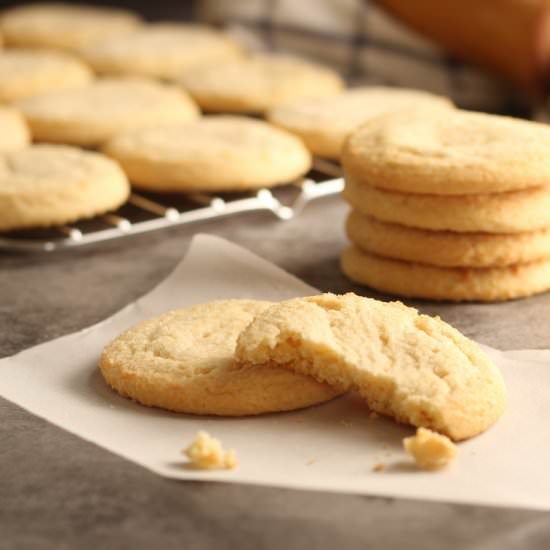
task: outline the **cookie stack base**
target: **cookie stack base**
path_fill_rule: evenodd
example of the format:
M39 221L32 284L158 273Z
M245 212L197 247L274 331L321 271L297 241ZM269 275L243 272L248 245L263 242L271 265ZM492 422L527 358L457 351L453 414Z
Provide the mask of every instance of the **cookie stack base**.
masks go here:
M345 275L355 282L366 285L379 291L407 297L446 301L475 301L486 302L501 301L530 296L550 290L550 260L543 260L503 267L485 268L444 268L390 259L365 252L354 246L350 246L343 253L341 259L341 267Z

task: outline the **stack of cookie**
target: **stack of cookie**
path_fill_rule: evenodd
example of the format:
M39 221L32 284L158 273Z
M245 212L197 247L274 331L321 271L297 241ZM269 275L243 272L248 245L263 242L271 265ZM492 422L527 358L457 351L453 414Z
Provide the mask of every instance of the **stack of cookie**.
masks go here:
M353 208L347 223L348 234L353 244L342 254L342 270L353 280L381 291L403 296L456 301L497 301L527 296L550 289L550 128L540 124L503 117L443 108L420 109L384 115L363 125L347 141L343 155L346 183L344 195Z

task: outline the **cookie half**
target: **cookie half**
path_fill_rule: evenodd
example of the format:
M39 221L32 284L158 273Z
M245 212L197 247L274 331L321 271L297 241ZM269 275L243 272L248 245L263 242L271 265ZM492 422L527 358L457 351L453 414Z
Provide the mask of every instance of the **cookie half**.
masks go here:
M217 66L241 55L241 49L234 41L224 34L209 27L200 25L163 23L150 25L133 34L109 39L81 51L81 56L101 75L138 75L168 79L175 79L189 69L206 65L211 63Z
M268 361L327 383L337 388L358 390L373 411L391 416L402 422L435 430L457 440L473 437L490 427L503 412L506 400L506 391L500 372L474 343L440 319L418 314L416 310L399 303L385 303L351 294L341 296L325 295L290 300L274 305L258 315L240 336L237 344L236 357L245 364L261 364Z
M50 92L83 86L90 83L94 78L91 70L78 59L63 52L17 49L12 49L0 53L0 102L9 103Z
M550 184L550 159L547 153L550 147L550 127L544 124L494 115L457 110L417 108L383 115L367 122L352 134L345 147L342 159L346 173L359 182L394 191L443 195L458 195L501 192L546 185Z
M437 107L453 107L452 102L446 98L420 91L375 86L351 89L332 97L314 100L308 99L277 107L268 112L267 117L270 122L297 135L303 140L314 155L332 159L339 159L346 139L357 127L376 116L400 109L414 108L420 104Z
M118 207L125 202L129 194L129 185L125 175L116 163L100 154L81 150L73 147L49 145L35 145L16 152L0 155L0 227L1 231L68 223L78 219L90 217Z
M18 150L27 146L30 142L30 133L26 123L23 117L17 110L7 107L0 106L0 153L4 153Z
M246 58L240 59L220 65L208 65L183 73L179 81L197 102L202 109L208 112L251 113L262 113L278 105L305 98L320 98L334 95L342 91L344 84L342 79L332 70L308 61L288 56L269 54L259 54Z
M176 87L141 78L100 79L85 87L53 93L29 99L18 103L30 126L34 140L41 141L94 147L104 142L116 134L133 129L195 120L199 115L198 110L193 101L181 90Z
M450 268L438 267L387 258L362 251L353 246L344 250L341 259L341 266L344 273L353 281L386 293L407 297L443 301L467 301L494 302L526 297L550 290L550 260L548 259L502 267L472 268Z
M463 233L425 230L377 221L373 218L362 215L356 211L352 211L347 218L346 227L348 237L356 246L364 251L390 258L442 267L500 267L550 258L550 228L527 232L498 234L484 233Z
M362 214L386 222L424 229L463 232L514 233L527 232L550 227L550 186L546 186L499 193L462 195L460 196L404 193L381 189L358 183L347 175L343 195L347 202Z
M135 31L141 24L140 18L134 13L121 9L84 5L72 5L60 3L39 3L17 6L4 11L0 17L0 30L4 37L7 45L11 47L36 48L52 48L75 51L82 47L113 37Z
M251 367L238 366L233 357L238 334L260 313L271 305L267 302L244 300L228 300L199 305L166 313L129 329L108 345L103 352L99 366L107 383L121 395L132 398L142 404L185 413L230 416L242 416L298 409L326 401L337 396L340 392L309 377L267 364Z
M212 190L216 191L252 189L288 183L307 172L311 164L310 154L299 139L262 121L245 117L227 116L209 116L192 123L139 130L117 136L104 146L105 153L118 161L136 186L160 192L182 192L194 190Z

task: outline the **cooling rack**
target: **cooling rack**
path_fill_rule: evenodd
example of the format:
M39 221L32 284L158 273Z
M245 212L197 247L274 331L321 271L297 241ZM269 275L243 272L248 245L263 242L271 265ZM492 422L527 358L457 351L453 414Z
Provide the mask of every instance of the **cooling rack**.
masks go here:
M135 235L183 225L253 212L266 212L283 221L290 220L299 214L306 204L316 199L340 193L343 187L342 173L339 164L323 159L315 159L312 170L307 176L283 186L246 193L225 193L221 194L191 193L183 195L155 194L133 192L126 204L116 211L72 224L42 229L11 232L0 236L0 249L23 252L51 252L85 246L113 240L127 238Z

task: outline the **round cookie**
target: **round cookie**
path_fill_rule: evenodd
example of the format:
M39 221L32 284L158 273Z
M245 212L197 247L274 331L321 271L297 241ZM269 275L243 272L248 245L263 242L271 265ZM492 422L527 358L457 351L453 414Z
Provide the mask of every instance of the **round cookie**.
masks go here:
M102 41L110 37L117 36L135 31L141 24L140 18L135 14L126 10L103 7L83 5L71 5L59 3L38 3L13 7L4 11L0 17L0 30L4 37L7 45L11 47L51 48L75 51L85 46Z
M198 110L190 98L181 90L175 87L140 78L122 78L118 79L102 79L82 88L53 93L29 99L18 103L28 122L35 140L85 146L96 146L107 140L116 134L133 129L192 121L198 117Z
M268 112L267 117L270 122L299 136L303 140L314 155L332 159L339 159L346 139L355 128L373 117L399 109L412 108L421 104L441 106L450 108L454 105L448 99L421 91L384 87L363 87L348 90L333 97L314 100L305 100L277 107Z
M46 145L35 145L19 151L0 156L0 230L4 231L31 227L40 227L71 222L81 218L87 218L116 208L125 202L129 194L129 185L125 175L116 163L100 154L66 146Z
M278 105L306 98L320 98L334 95L342 91L344 84L341 78L330 69L304 60L288 56L269 54L259 54L234 61L217 66L199 66L194 70L185 72L179 81L197 102L202 109L209 112L261 113Z
M180 24L153 24L131 35L111 38L81 51L81 55L98 73L106 75L140 75L173 80L189 69L211 63L217 65L241 55L240 47L223 33L202 25Z
M4 153L18 150L27 146L30 142L30 133L24 119L19 112L12 108L0 106L0 153Z
M447 231L434 231L412 228L401 225L385 223L352 211L347 219L346 228L349 239L358 247L364 251L390 258L442 267L499 267L531 262L550 258L550 228L527 232L498 234L482 233L459 233Z
M76 58L61 52L17 49L0 52L0 102L9 103L50 92L86 85L93 80L93 75L90 69Z
M527 263L503 267L485 268L447 268L431 266L386 258L368 253L352 246L343 252L341 262L342 271L353 281L386 293L413 298L449 301L475 301L486 302L501 301L530 296L550 290L550 260L546 259Z
M347 176L343 195L347 202L364 215L370 216L380 221L394 223L423 229L464 232L513 233L537 230L550 226L550 187L539 187L507 192L489 194L455 195L436 195L404 193L385 190L358 183Z
M457 195L502 192L550 184L550 127L543 124L500 116L452 109L420 108L386 114L367 122L352 134L346 144L342 158L344 171L359 182L394 191L446 195Z
M119 162L135 186L160 192L202 190L216 191L250 189L287 183L301 176L309 170L311 163L310 154L299 139L262 121L236 116L209 116L192 123L139 130L116 136L104 146L104 152Z
M132 398L142 404L184 413L229 416L241 416L299 409L329 400L341 393L308 377L268 365L245 367L236 363L233 356L238 335L254 318L272 304L268 302L245 300L229 300L208 303L166 313L129 329L109 344L103 352L99 366L107 383L121 395Z
M500 372L474 343L440 319L418 314L417 310L396 302L386 303L350 294L340 296L325 294L281 302L259 313L239 337L235 355L243 364L262 364L269 362L315 378L338 388L358 390L373 411L393 417L399 421L441 432L456 440L472 437L489 428L503 412L506 401L506 390Z

